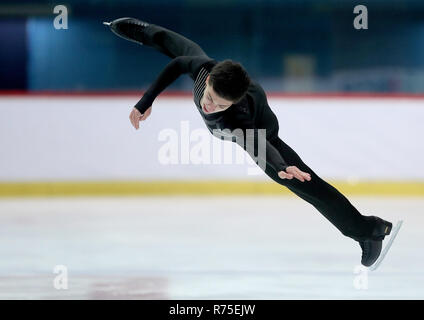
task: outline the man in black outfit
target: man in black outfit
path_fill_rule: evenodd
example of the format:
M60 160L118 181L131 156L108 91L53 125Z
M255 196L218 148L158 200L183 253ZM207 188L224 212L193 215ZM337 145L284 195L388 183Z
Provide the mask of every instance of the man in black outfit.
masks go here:
M181 35L163 27L132 18L119 18L107 24L115 34L123 38L158 50L172 59L162 71L130 113L130 119L133 126L139 129L139 121L143 121L150 115L153 102L157 96L182 74L188 74L194 82L193 96L197 108L211 133L219 137L230 137L232 141L240 144L255 159L257 147L250 148L247 139L249 128L255 136L259 136L259 129L265 129L266 148L264 172L272 179L287 188L312 205L344 235L358 241L362 249L361 264L371 267L380 255L383 238L391 233L392 223L374 216L363 216L339 191L316 175L301 159L296 152L278 137L279 124L277 118L268 105L266 95L260 85L251 79L241 65L231 60L217 61L209 57L197 44Z

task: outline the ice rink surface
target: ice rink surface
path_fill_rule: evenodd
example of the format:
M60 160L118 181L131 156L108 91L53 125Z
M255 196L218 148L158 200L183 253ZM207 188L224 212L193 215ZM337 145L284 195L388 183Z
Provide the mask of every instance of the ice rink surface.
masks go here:
M372 272L360 267L361 250L358 243L345 237L314 208L299 198L292 196L197 196L151 197L51 198L0 199L0 299L326 299L424 299L424 197L347 197L363 215L377 215L394 223L401 218L405 222L387 256L378 269ZM59 279L68 289L56 289ZM67 274L67 283L62 280Z

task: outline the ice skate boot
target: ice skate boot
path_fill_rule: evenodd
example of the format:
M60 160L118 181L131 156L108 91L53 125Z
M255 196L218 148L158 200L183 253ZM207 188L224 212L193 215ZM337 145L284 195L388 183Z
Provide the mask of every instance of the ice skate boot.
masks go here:
M144 38L144 30L149 24L149 23L133 18L126 17L122 18L116 19L111 22L104 22L105 25L109 26L112 32L121 37L127 40L135 42L143 46Z
M382 249L382 244L385 236L390 235L392 228L392 223L389 222L377 217L369 217L376 220L376 225L374 228L371 239L362 241L358 241L362 249L362 257L361 262L363 266L369 267L374 264L379 257Z

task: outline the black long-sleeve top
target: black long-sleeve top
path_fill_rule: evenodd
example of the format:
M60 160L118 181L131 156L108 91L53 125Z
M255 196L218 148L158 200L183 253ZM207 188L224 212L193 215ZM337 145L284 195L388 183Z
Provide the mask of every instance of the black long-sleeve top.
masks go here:
M265 92L259 84L252 80L247 92L243 99L239 102L220 112L209 114L204 113L200 104L203 93L206 86L205 81L213 66L219 62L207 56L180 56L175 58L164 68L156 79L150 86L143 96L135 106L142 114L151 106L158 95L164 90L182 74L188 74L194 82L193 94L195 103L206 125L211 133L222 138L229 138L243 147L255 159L259 155L257 142L252 146L248 147L251 140L246 138L248 133L253 131L256 138L258 134L258 129L266 129L266 159L262 159L277 172L284 170L288 166L279 151L269 142L278 136L278 121L268 104Z

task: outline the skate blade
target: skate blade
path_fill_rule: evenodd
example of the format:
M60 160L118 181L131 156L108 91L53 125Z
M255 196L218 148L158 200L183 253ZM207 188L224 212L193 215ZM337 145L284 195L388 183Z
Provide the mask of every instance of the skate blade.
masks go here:
M104 25L109 26L111 25L111 22L103 22Z
M391 236L388 242L385 246L379 257L375 263L371 266L369 268L370 271L375 271L379 266L384 259L386 255L393 243L403 223L403 220L400 220L396 225L391 231Z

